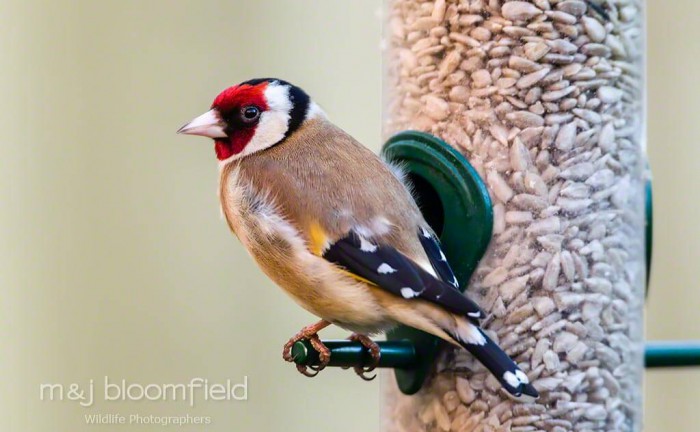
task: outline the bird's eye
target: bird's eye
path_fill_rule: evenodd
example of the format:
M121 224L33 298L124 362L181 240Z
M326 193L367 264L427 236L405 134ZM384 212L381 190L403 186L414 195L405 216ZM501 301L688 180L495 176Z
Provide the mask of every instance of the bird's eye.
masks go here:
M246 123L251 123L257 120L260 115L260 111L258 107L252 106L246 106L241 109L241 116L242 120Z

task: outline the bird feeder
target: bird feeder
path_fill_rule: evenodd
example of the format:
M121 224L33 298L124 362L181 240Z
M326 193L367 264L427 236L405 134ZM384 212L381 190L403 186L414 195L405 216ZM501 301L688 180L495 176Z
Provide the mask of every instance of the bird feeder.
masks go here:
M466 352L448 347L432 336L406 327L390 332L382 346L379 367L395 369L385 375L383 390L383 429L389 431L641 431L642 374L645 367L700 365L700 344L643 343L643 309L651 250L651 196L643 143L643 2L639 0L584 1L580 0L487 1L387 0L387 62L385 130L390 137L383 149L384 158L405 166L424 216L438 235L462 288L488 313L482 327L521 367L542 396L534 403L520 404L508 398L495 378ZM360 344L346 341L323 341L331 350L331 367L368 365L372 359ZM309 365L319 362L315 352L305 341L294 345L296 362Z
M516 404L501 392L496 379L464 352L448 350L436 361L436 373L410 398L388 384L385 399L386 430L511 430L547 430L635 431L641 428L641 389L644 360L643 317L645 275L644 254L644 190L642 36L640 1L468 1L387 1L388 36L387 132L415 129L436 135L457 149L483 178L493 205L493 233L490 244L469 282L467 292L490 314L483 327L522 368L541 395L535 404Z

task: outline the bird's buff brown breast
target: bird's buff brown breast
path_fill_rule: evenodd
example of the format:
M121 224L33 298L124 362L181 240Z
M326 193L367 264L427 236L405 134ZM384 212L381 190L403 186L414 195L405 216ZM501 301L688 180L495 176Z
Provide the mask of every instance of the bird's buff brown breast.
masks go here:
M278 285L307 311L350 330L371 333L394 326L393 321L388 318L376 294L377 289L352 278L324 259L311 253L308 242L293 221L286 217L282 207L273 199L273 193L256 189L238 166L232 165L222 170L220 194L223 212L229 225L266 275Z

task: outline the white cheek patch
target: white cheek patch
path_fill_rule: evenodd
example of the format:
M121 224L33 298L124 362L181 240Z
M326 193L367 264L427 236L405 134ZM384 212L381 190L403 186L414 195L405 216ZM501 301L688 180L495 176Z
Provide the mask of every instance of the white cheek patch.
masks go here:
M237 156L240 157L260 151L270 147L277 143L283 139L287 130L290 117L289 112L271 111L264 111L261 115L253 136L243 151Z

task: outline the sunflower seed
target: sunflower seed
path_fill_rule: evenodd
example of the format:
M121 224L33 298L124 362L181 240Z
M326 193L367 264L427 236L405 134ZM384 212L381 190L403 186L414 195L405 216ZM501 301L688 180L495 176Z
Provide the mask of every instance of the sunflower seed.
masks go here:
M525 89L531 87L541 80L550 72L551 68L543 68L539 70L525 75L517 81L516 86L521 89Z
M526 21L542 13L542 11L532 4L524 1L511 1L504 4L501 8L501 12L506 19L516 21Z

